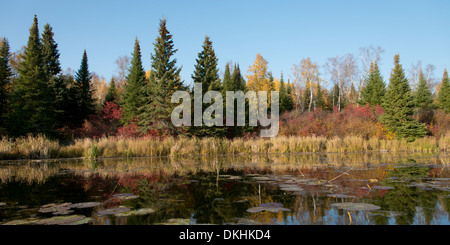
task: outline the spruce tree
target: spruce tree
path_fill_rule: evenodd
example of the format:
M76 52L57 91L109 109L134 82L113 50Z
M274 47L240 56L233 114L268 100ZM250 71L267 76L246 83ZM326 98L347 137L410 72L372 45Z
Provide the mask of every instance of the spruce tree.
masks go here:
M118 96L116 87L114 78L111 78L110 84L106 95L105 98L105 102L113 102L117 104L117 100Z
M219 73L217 65L218 61L213 47L212 42L208 36L206 36L202 46L202 51L198 53L198 57L196 61L195 69L192 78L194 83L202 83L202 96L209 91L223 91L221 82L219 77ZM190 128L190 132L194 135L199 137L203 137L207 136L212 137L220 137L225 135L226 129L220 126L209 126L204 125L200 126L195 126ZM224 80L227 79L226 84L228 91L233 91L233 87L231 85L231 79L229 70L228 68L228 73L226 70ZM208 104L202 104L202 115L206 108L207 108L214 103L212 102ZM223 111L223 115L226 115L225 111Z
M279 86L279 110L280 114L284 113L286 110L286 103L287 93L286 88L283 77L283 74L281 74Z
M245 94L246 90L246 83L240 71L240 69L239 64L235 64L234 69L232 74L231 79L233 82L234 86L233 91L243 91Z
M145 76L145 71L143 67L140 46L138 39L136 38L134 47L134 51L132 55L131 67L129 68L129 72L126 78L126 83L124 87L125 90L122 96L122 107L123 113L122 122L125 124L129 124L132 120L137 119L143 104L144 96L144 89L146 85Z
M415 107L422 108L430 108L433 102L432 94L425 77L422 71L420 71L419 76L419 84L413 96L414 100L414 103Z
M60 54L58 49L58 45L54 39L54 34L51 27L48 23L44 26L44 30L41 38L42 42L42 49L43 67L51 94L52 102L52 109L54 110L55 118L54 127L57 129L62 127L69 123L68 118L71 112L67 111L68 95L68 88L63 76L60 74L62 69L59 60Z
M384 95L386 91L386 87L379 69L376 62L371 65L368 76L365 81L364 86L361 91L361 99L360 104L365 105L368 103L371 106L381 105Z
M285 108L288 112L289 111L293 110L294 106L294 104L292 92L292 85L288 78L288 82L286 88L286 95L287 95L285 99Z
M51 92L43 65L43 59L41 43L39 36L38 23L37 17L35 15L32 27L30 29L30 33L28 41L19 70L19 78L13 83L13 91L11 97L10 133L13 135L23 135L29 133L36 134L40 133L50 135L53 133L54 115L52 104Z
M44 26L44 30L42 36L42 52L43 64L44 72L50 77L56 76L61 72L61 68L59 58L60 54L58 50L58 46L54 39L54 34L51 27L48 23Z
M225 67L223 82L222 93L222 95L225 99L226 91L234 91L235 87L234 85L234 81L232 80L231 75L229 64L227 63Z
M423 137L426 133L425 125L412 118L414 111L414 103L408 81L405 76L404 71L399 61L399 55L397 54L394 58L394 67L391 73L389 85L383 100L382 106L385 112L380 119L385 126L399 138L403 138L409 141L413 141L416 137Z
M83 123L90 115L95 113L95 101L93 97L93 92L91 89L91 74L89 70L88 63L88 59L87 55L86 50L84 50L80 67L75 76L75 82L74 87L78 96L76 97L78 107L76 111L77 115L76 122L79 124Z
M445 111L446 113L450 113L450 84L447 71L445 68L443 75L442 81L440 87L438 97L438 103L439 107Z
M171 104L171 98L174 92L178 90L186 90L186 88L181 81L180 74L181 68L176 67L176 59L172 57L177 51L174 47L172 36L166 26L166 19L161 19L159 27L159 34L154 44L154 52L151 56L151 70L148 84L145 88L145 93L138 122L143 132L147 133L149 129L172 131L176 130L171 121L171 113L176 104Z
M0 45L0 135L4 130L6 125L5 120L6 122L7 102L8 93L7 89L10 84L12 75L12 71L9 63L10 55L10 49L8 41L4 38L3 38Z
M324 109L325 107L325 101L323 97L322 87L321 87L319 83L317 86L316 99L316 108L319 108Z

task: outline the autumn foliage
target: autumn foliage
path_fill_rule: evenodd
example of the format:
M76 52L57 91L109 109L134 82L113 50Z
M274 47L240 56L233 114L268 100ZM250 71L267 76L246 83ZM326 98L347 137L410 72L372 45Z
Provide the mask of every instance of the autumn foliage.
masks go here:
M322 110L320 107L310 113L299 113L294 111L283 114L280 121L280 135L291 136L321 136L329 138L335 137L354 136L358 136L366 138L373 137L385 138L389 136L385 128L377 121L378 117L385 111L379 106L371 107L368 105L364 106L349 104L344 109L339 112L336 107L332 112Z

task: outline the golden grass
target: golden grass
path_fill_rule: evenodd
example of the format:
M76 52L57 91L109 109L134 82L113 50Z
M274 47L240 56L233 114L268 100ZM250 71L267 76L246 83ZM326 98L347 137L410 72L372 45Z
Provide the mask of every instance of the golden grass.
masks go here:
M438 139L431 137L417 138L413 143L405 140L380 140L376 138L365 139L361 137L351 136L340 138L329 138L311 136L307 137L285 136L270 138L245 139L241 138L231 139L182 137L159 140L147 138L132 138L106 137L98 139L79 139L69 145L60 144L43 136L28 136L15 139L0 138L0 160L23 159L89 158L110 157L170 156L168 157L177 157L203 155L265 154L280 153L323 153L327 152L338 153L359 153L375 151L404 152L431 152L448 151L450 144L450 133Z

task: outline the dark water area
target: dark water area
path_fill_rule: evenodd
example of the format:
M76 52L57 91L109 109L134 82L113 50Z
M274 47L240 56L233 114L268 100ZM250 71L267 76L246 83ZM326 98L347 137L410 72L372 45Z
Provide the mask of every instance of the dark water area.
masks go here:
M211 224L228 225L238 224L247 225L443 225L449 225L450 199L450 172L447 164L450 157L444 154L412 154L372 153L368 154L320 154L195 157L184 159L158 158L139 158L83 160L21 161L5 161L0 163L0 224L6 225L21 224L35 225L64 224L116 225L177 225Z

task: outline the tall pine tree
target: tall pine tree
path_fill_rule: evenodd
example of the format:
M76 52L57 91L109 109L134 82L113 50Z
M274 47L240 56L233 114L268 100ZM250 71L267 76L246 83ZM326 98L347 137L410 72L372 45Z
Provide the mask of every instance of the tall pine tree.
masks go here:
M419 76L419 83L417 89L413 95L415 108L416 107L421 108L430 108L433 102L433 99L431 91L427 83L427 81L422 71L420 71Z
M409 141L413 141L416 137L423 137L427 132L424 124L419 123L418 121L412 118L414 111L414 103L408 81L405 76L404 71L399 61L399 55L397 54L394 58L394 67L391 73L389 85L383 100L382 107L384 108L385 112L380 119L385 126L399 138L403 138Z
M450 84L447 71L445 68L443 75L442 81L440 87L438 97L438 103L439 107L445 111L446 113L450 113Z
M177 51L174 47L172 36L166 26L166 19L161 19L159 26L159 34L154 44L154 52L151 56L151 71L148 85L145 88L145 93L138 123L144 133L148 133L149 129L164 131L170 134L176 133L177 129L173 125L171 121L171 113L176 104L171 104L171 98L174 92L178 90L186 90L186 88L181 80L180 75L181 68L176 67L176 59L172 57Z
M209 91L222 91L222 85L219 76L219 71L217 65L218 61L213 47L212 42L208 36L205 37L202 47L202 51L198 53L198 57L196 61L195 69L192 78L194 83L202 83L202 96ZM202 126L195 126L190 128L190 132L194 135L199 137L203 137L207 136L212 137L221 137L225 135L226 128L219 126L207 126L202 124ZM224 79L228 80L226 86L231 89L232 89L230 82L231 79L229 69L228 71L228 75L226 70ZM213 101L208 104L202 104L202 115L206 108L207 108L214 103ZM213 118L217 115L212 115ZM225 113L223 110L223 116Z
M365 105L368 103L371 106L381 105L383 97L386 91L386 87L379 69L376 62L371 65L368 76L365 81L364 86L361 92L361 99L360 104Z
M88 59L87 55L86 50L84 50L79 70L76 72L75 79L74 89L76 90L77 98L76 96L77 105L76 116L77 114L76 122L79 124L83 123L90 115L95 113L95 101L93 97L93 92L91 88L91 74L89 70L88 63Z
M41 37L42 43L42 49L43 67L51 94L52 102L52 108L54 111L55 116L54 127L57 129L62 127L69 123L70 113L67 106L68 100L68 90L66 82L63 76L59 73L62 71L59 59L60 55L58 48L58 45L54 39L54 34L51 26L47 23L44 27L44 30Z
M125 90L122 96L122 107L123 113L122 122L126 124L130 123L132 120L137 119L141 109L143 105L144 97L144 89L146 85L145 76L145 71L143 67L140 46L138 39L136 38L134 47L134 51L132 55L131 67L129 68L129 72L126 78L126 83L124 87Z
M0 136L2 133L2 131L5 131L6 125L5 120L6 122L7 102L8 93L7 89L11 82L12 72L11 68L9 64L10 54L10 49L8 41L4 37L0 44Z
M105 102L112 102L117 104L117 102L118 96L116 87L114 78L111 78L111 79L107 93L105 97Z
M19 70L19 77L13 85L13 91L11 97L10 135L23 135L29 133L36 134L40 133L50 135L54 133L53 129L54 119L54 112L52 108L52 103L51 90L48 84L47 77L44 66L41 43L39 34L37 17L35 15L32 27L30 29L30 33L28 41Z

